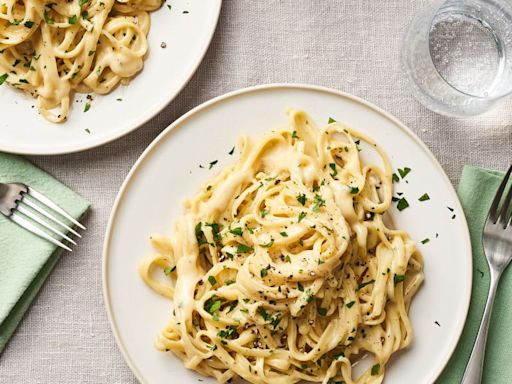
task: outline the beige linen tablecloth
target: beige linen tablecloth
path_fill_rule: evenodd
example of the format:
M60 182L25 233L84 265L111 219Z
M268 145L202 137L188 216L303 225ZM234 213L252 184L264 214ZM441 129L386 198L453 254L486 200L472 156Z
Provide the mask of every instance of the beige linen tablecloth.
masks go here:
M161 114L132 134L103 147L83 153L53 157L34 157L30 159L92 202L92 210L87 221L88 231L75 252L61 259L0 358L0 383L74 383L95 384L137 383L118 350L110 330L103 303L101 283L102 241L110 210L118 189L133 163L145 148L169 123L200 103L223 93L243 87L270 82L301 82L327 86L348 92L373 102L397 117L413 130L435 154L453 182L457 183L464 163L505 170L512 156L512 102L508 101L486 116L461 121L436 115L418 104L410 94L400 68L400 39L406 25L428 2L422 0L224 0L218 27L210 48L201 66L187 87Z

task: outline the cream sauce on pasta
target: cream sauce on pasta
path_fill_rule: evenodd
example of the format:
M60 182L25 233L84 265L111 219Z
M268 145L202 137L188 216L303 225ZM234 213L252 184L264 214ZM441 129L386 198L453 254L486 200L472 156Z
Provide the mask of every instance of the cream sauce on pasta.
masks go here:
M386 154L372 139L338 122L332 122L320 130L303 111L289 110L289 125L255 142L246 137L240 139L240 159L209 180L198 194L185 202L186 212L175 224L171 237L152 235L155 255L143 259L139 267L140 274L149 287L174 301L174 310L169 322L158 337L157 346L161 351L171 351L184 361L186 367L216 378L220 384L239 376L252 383L270 384L295 383L303 380L322 383L343 382L349 384L382 383L389 359L393 353L408 346L412 340L412 328L407 314L411 300L423 280L422 257L406 232L385 227L383 218L390 206L393 188L391 167ZM373 365L359 377L354 377L351 365L363 355L369 355L374 361ZM364 164L360 155L360 142L365 142L367 150L374 150L381 158L380 166ZM155 274L163 270L169 281L161 281Z
M142 69L148 46L146 37L150 27L150 18L148 12L160 8L161 0L48 0L44 1L32 0L1 0L0 5L0 80L37 98L38 111L48 120L55 123L64 121L69 114L74 92L107 94L120 83L125 84Z

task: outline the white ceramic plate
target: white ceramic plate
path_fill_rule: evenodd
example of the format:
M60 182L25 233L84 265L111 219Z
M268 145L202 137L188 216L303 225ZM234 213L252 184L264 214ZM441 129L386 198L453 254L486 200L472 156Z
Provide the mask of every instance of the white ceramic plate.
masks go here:
M215 30L221 6L221 0L167 0L159 10L151 13L151 27L148 38L150 47L149 55L144 64L144 69L126 86L121 86L111 93L104 96L95 95L89 111L84 113L85 95L77 95L67 122L60 124L51 124L39 115L35 106L35 100L6 85L0 86L0 102L2 114L0 122L0 151L15 153L45 155L75 152L99 146L122 136L139 127L163 109L181 90L192 76L205 54ZM166 42L166 48L161 47L162 42Z
M461 333L469 304L472 274L471 246L465 218L453 188L439 164L423 143L408 129L395 119L373 105L352 96L324 88L298 85L271 85L242 90L214 99L192 110L167 128L143 154L133 168L121 189L112 212L105 239L103 272L104 294L112 328L119 346L130 367L141 382L154 384L174 382L195 383L200 376L184 368L183 363L172 355L159 352L153 346L155 336L167 322L172 310L170 302L151 291L138 276L137 265L141 258L152 253L148 238L151 233L169 233L171 224L182 212L181 199L196 193L203 182L236 157L227 155L240 134L259 135L287 122L285 109L289 107L300 108L309 113L318 124L326 123L329 117L345 122L376 139L390 156L394 168L411 167L405 180L395 185L395 192L403 192L411 206L399 213L394 207L392 213L397 227L406 229L417 242L429 237L430 242L418 245L425 258L425 282L413 302L410 313L415 333L412 347L392 359L386 374L386 382L395 384L432 383L443 369L453 351ZM211 170L198 168L215 160L220 162ZM418 198L426 192L432 200L419 203Z

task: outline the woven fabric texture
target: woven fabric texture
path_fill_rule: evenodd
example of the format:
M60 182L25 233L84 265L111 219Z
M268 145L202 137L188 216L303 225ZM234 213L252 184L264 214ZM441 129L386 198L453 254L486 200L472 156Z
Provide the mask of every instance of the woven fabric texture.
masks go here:
M89 227L76 252L62 258L49 278L0 358L0 383L70 383L99 384L134 383L138 382L125 363L110 330L103 302L101 282L102 243L110 211L118 189L134 162L146 147L165 127L190 109L211 98L236 89L258 84L277 82L309 83L335 88L369 100L399 118L422 139L438 159L453 183L457 185L464 163L500 170L506 169L512 157L512 101L507 101L486 115L465 120L442 117L428 110L413 99L400 66L400 49L402 33L413 16L428 4L428 0L224 0L218 27L205 59L186 88L162 113L133 133L110 144L87 152L63 156L29 158L36 164L88 199L93 205L85 224Z

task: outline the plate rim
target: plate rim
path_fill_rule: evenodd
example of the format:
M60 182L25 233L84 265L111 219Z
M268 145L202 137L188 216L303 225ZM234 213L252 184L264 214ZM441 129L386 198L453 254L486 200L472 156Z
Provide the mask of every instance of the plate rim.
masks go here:
M0 151L12 154L25 155L46 156L61 155L77 153L103 146L127 135L142 127L145 124L156 116L175 100L176 98L190 81L203 61L206 54L210 46L216 31L222 8L222 0L213 0L216 8L214 15L214 19L211 28L208 32L208 38L204 41L199 53L193 65L186 71L181 84L174 92L170 93L166 100L162 105L158 105L145 116L128 129L126 129L81 145L66 145L52 149L26 150L17 147L13 147L8 144L0 145Z
M120 188L114 202L105 232L102 256L102 287L104 304L110 327L118 347L127 365L140 383L148 383L137 369L119 335L116 321L111 306L109 284L107 280L108 262L112 233L114 227L119 206L137 172L146 159L167 136L184 124L189 118L202 111L228 99L255 92L279 89L291 89L306 90L327 93L337 96L343 97L369 108L388 119L418 144L429 157L449 187L449 192L453 195L455 207L461 214L464 236L463 240L466 244L468 251L466 257L469 262L465 263L468 277L467 291L464 304L465 308L463 320L457 326L456 335L448 347L449 352L430 379L432 383L438 379L450 360L460 340L467 319L471 298L473 275L473 268L472 247L469 230L465 214L455 189L438 160L422 140L409 128L397 118L374 104L359 97L339 90L322 86L302 83L269 83L238 89L213 98L195 107L181 116L164 129L148 146L142 153L131 168Z

